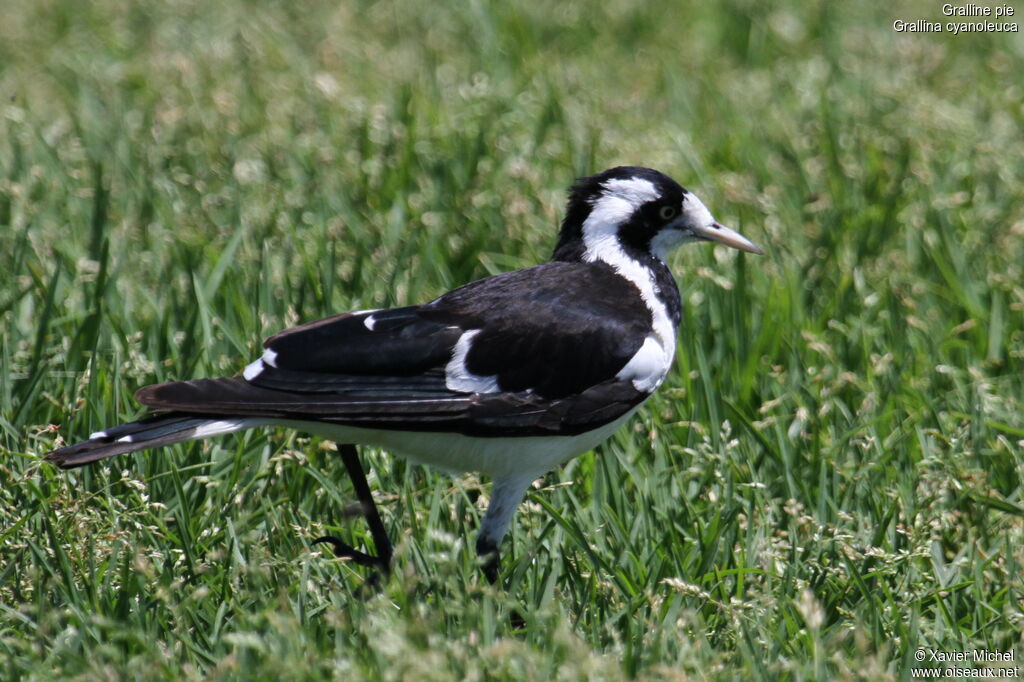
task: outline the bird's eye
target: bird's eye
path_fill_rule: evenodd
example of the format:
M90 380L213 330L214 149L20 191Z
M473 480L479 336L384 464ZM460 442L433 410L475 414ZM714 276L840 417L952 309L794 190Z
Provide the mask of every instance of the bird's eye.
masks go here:
M659 211L659 215L662 220L668 220L676 216L676 209L672 206L662 206Z

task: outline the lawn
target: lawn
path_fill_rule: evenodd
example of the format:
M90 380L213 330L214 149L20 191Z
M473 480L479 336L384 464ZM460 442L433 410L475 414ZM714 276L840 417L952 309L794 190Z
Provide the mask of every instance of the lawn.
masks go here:
M899 33L894 20L946 21L937 2L873 3L786 0L547 2L244 2L240 0L6 0L0 25L0 679L162 680L193 679L575 680L579 679L910 680L920 654L978 650L1024 655L1024 42L1019 33ZM707 246L684 247L672 259L685 307L675 368L657 395L611 440L535 483L506 540L503 590L482 580L472 546L490 483L473 474L453 478L367 448L361 453L396 551L395 572L374 592L366 569L325 556L310 540L327 531L372 547L365 524L342 515L355 496L332 444L285 431L254 432L108 460L96 467L61 473L39 460L50 449L141 414L131 395L144 383L235 373L260 353L261 339L289 325L345 310L424 302L463 282L547 259L572 179L621 163L658 167L700 195L719 219L765 247L765 258Z

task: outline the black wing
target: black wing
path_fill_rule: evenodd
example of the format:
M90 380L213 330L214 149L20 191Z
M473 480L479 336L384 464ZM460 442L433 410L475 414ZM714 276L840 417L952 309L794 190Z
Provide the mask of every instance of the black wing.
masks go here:
M303 419L388 428L449 430L469 434L505 434L575 433L590 430L621 415L648 396L614 377L641 346L650 329L651 316L637 289L603 264L551 263L488 278L457 289L426 305L339 315L281 332L267 340L265 356L248 367L243 378L181 382L143 388L136 398L149 407L194 413ZM453 389L449 371L458 342L468 332L474 332L461 362L472 375L494 378L493 387L484 393Z
M425 307L421 315L467 329L478 329L466 358L467 368L476 375L495 376L502 391L531 391L548 398L561 398L582 392L589 387L614 378L639 349L652 329L652 315L636 287L604 264L554 262L485 279L454 290Z
M363 375L393 375L410 376L444 366L450 358L452 350L463 330L455 326L426 318L421 313L425 306L413 306L401 308L341 314L285 330L267 339L263 344L277 369L324 374Z

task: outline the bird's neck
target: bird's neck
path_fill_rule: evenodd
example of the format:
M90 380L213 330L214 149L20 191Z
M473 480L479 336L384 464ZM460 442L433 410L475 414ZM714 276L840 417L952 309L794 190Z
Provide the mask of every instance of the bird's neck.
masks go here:
M681 301L677 285L671 272L663 260L647 250L623 243L619 237L617 225L595 223L592 213L582 224L573 224L567 219L563 226L552 260L557 261L602 264L609 266L619 275L637 287L651 312L654 322L671 325L673 332L681 320Z

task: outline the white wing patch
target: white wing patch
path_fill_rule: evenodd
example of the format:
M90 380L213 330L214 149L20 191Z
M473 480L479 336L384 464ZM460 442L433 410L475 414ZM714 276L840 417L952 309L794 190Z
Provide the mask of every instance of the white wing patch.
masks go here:
M212 421L198 426L190 437L190 439L200 439L229 433L265 423L267 421L260 419L242 418L240 419L231 419Z
M247 365L243 371L243 378L247 381L251 381L262 373L266 366L276 367L277 351L267 348L261 358Z
M651 393L659 386L666 376L673 360L673 353L668 352L654 336L648 336L640 348L615 377L620 380L631 380L636 390Z
M491 393L500 391L497 380L497 376L480 376L469 371L466 365L466 357L470 349L472 340L481 330L477 329L465 332L461 335L454 348L452 358L446 366L445 372L446 378L446 386L449 390L472 393Z
M264 368L263 361L260 359L248 364L243 371L243 378L247 381L251 381L262 373Z

